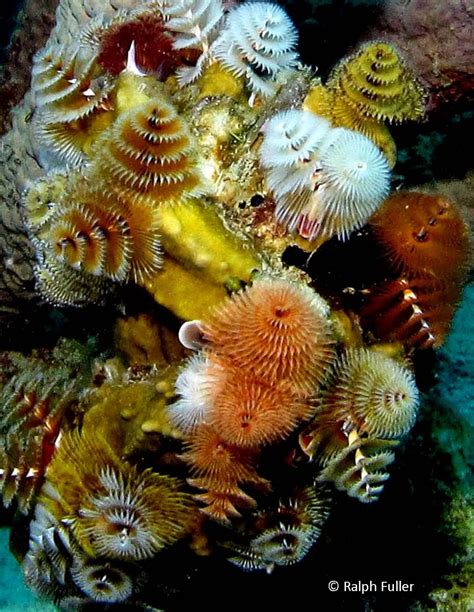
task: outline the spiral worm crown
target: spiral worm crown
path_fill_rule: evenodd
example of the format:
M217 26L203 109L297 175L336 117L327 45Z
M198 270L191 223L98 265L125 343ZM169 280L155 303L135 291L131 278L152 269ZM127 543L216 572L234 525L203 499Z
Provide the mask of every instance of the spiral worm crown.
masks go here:
M215 57L236 76L245 78L249 87L252 92L265 96L271 95L274 89L274 80L282 70L293 67L298 57L295 51L297 40L297 33L295 28L285 11L277 5L259 2L243 4L229 13L225 30L217 42L214 51Z

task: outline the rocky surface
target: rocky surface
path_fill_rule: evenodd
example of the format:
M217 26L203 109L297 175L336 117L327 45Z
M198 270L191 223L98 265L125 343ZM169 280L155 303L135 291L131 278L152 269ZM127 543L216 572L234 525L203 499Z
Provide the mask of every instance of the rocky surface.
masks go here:
M10 110L20 102L29 88L32 58L35 52L43 46L48 37L55 22L55 11L59 0L43 0L39 3L35 0L27 0L17 19L17 25L11 36L10 43L5 52L5 63L0 68L0 97L2 101L0 116L0 134L5 133L11 126Z
M424 82L429 90L428 108L432 109L447 103L472 98L474 83L474 47L472 43L474 24L474 5L468 0L449 0L445 2L434 0L387 0L377 24L364 35L364 40L372 40L378 38L395 43L402 51L413 70Z

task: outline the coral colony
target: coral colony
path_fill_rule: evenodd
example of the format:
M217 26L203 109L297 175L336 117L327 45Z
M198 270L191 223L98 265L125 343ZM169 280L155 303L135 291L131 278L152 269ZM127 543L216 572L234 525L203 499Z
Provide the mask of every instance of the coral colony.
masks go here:
M390 195L396 149L386 123L421 119L425 93L395 48L381 41L365 44L338 64L325 84L297 60L297 31L282 7L266 2L244 3L225 12L220 0L160 0L94 17L76 28L72 42L61 42L61 31L35 56L31 86L35 104L32 120L41 148L42 176L31 181L22 199L24 221L36 253L37 292L55 306L111 305L121 285L137 285L183 324L178 334L148 314L116 315L116 356L93 364L92 372L79 376L70 361L48 366L40 359L22 364L0 395L0 483L4 506L14 503L30 519L28 548L22 564L27 585L67 610L90 602L146 605L144 588L154 564L176 547L187 557L219 555L245 571L266 570L297 563L316 546L335 497L346 494L363 503L376 502L383 491L396 450L415 422L419 399L411 358L415 352L442 345L463 285L469 247L466 227L453 203L437 196L400 191ZM283 264L282 255L291 244L312 255L328 240L350 247L352 235L362 227L381 251L382 276L362 287L320 285L303 270Z

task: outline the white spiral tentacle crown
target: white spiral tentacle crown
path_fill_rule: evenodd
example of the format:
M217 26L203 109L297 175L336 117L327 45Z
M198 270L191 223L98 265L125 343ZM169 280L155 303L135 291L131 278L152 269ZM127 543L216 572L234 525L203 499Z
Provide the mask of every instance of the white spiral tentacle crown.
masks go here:
M271 95L274 90L274 81L280 72L294 66L298 57L295 49L297 42L297 31L287 14L282 8L275 4L262 2L244 4L229 12L226 24L226 28L215 44L214 53L217 60L237 77L244 77L252 93L267 96Z
M206 358L200 353L199 353L190 358L178 376L176 383L176 393L179 397L176 402L168 406L170 419L175 427L185 434L189 434L196 430L197 426L205 422L211 401L211 396L210 389L212 385L212 379L209 375L209 364Z
M175 36L174 49L190 49L202 51L195 66L178 69L178 80L183 86L197 79L205 66L212 58L211 47L215 41L219 32L219 26L224 17L224 10L221 0L183 0L172 2L168 0L164 0L158 3L167 27Z
M318 146L331 128L329 122L311 113L297 110L288 110L277 113L264 127L264 139L260 149L260 157L261 163L266 172L266 178L268 186L273 193L277 203L276 216L288 229L293 230L297 228L299 220L304 210L311 191L311 183Z
M298 230L300 234L311 240L319 236L328 238L336 235L344 241L353 230L360 228L378 208L388 194L390 185L390 173L386 160L377 147L362 134L343 128L332 128L326 120L305 111L291 110L278 113L264 127L264 138L260 151L260 160L266 174L267 183L276 200L276 215L279 221L291 231Z
M325 235L331 236L336 234L343 239L348 238L350 232L364 225L389 194L390 186L390 171L385 157L374 143L360 133L343 128L336 128L331 131L331 139L321 151L322 180L326 186L322 205L324 209L319 220Z

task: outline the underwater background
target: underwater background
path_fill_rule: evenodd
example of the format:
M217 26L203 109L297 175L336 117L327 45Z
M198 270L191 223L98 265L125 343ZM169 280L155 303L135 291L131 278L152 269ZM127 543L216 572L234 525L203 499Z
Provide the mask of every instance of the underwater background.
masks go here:
M326 610L468 610L474 607L472 564L473 533L472 490L472 431L474 400L474 319L474 277L471 253L463 294L449 333L441 349L427 351L417 362L417 383L422 395L417 421L399 448L385 488L377 503L366 505L339 494L318 543L301 562L272 572L244 572L220 559L202 557L197 565L177 555L169 557L155 580L163 583L161 596L168 610L184 610L192 607L220 610L240 609L259 610L252 594L265 598L265 607L277 610L302 606ZM392 172L392 187L442 193L456 202L472 231L474 220L473 176L471 147L474 119L472 88L473 84L472 7L462 2L447 2L441 17L437 2L426 0L381 2L292 0L277 3L287 11L299 32L300 61L317 68L317 75L325 82L334 65L360 43L372 40L390 40L410 55L411 66L420 77L427 77L427 65L413 65L418 49L444 41L440 56L447 61L431 84L426 119L389 127L397 148L397 162ZM35 283L24 283L25 290L15 295L3 278L0 284L0 350L28 353L34 349L47 360L50 350L62 339L72 342L61 357L77 347L82 359L90 364L96 357L108 355L116 339L115 321L108 310L90 305L80 309L56 307L30 300ZM1 132L10 130L9 110L18 104L30 85L32 55L45 44L54 23L55 0L2 3L1 10L0 68ZM21 556L27 542L26 522L11 509L0 509L0 610L54 610L55 606L34 596L24 585L21 569L14 555ZM330 580L357 582L401 581L415 585L411 593L330 592L327 586ZM162 312L149 296L126 288L123 298L131 315L145 310L159 316ZM418 24L396 20L389 11L414 11L423 17ZM298 247L285 250L284 264L298 267L304 257ZM326 257L344 258L329 249L313 262L315 279ZM227 596L223 602L213 591L216 584ZM454 29L458 34L447 41L442 33ZM0 363L6 372L11 363L2 356ZM116 609L140 609L120 603ZM4 213L0 231L8 227ZM334 269L345 266L339 260Z

